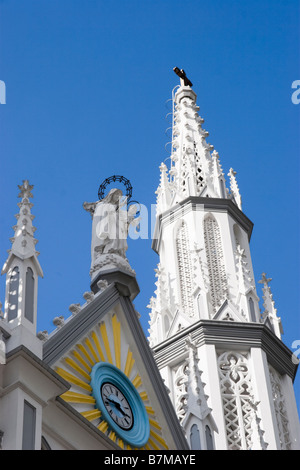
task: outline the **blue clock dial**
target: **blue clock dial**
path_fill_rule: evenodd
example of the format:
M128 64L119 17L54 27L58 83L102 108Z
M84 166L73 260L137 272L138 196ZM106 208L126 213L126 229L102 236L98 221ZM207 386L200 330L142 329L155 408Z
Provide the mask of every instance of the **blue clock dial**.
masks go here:
M92 393L96 401L97 408L101 411L102 417L107 423L110 429L114 431L122 440L132 446L139 448L145 446L149 438L150 432L150 426L148 416L146 410L139 394L133 384L123 372L112 364L100 362L93 366L91 373L91 379Z
M127 400L122 392L113 384L109 382L103 382L101 389L101 394L103 401L104 405L109 413L111 417L117 425L121 428L125 430L129 430L132 428L134 420L133 419L133 414L130 406Z

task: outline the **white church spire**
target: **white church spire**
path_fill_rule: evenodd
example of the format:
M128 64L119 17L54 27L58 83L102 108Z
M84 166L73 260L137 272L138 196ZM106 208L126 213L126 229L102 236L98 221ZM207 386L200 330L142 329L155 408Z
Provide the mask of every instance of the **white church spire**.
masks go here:
M28 180L24 180L22 185L18 185L20 192L18 197L22 200L18 203L19 209L19 213L15 215L17 220L17 224L13 226L14 231L14 235L10 240L12 244L8 257L2 269L2 274L6 274L7 279L6 286L5 311L4 318L9 324L12 329L20 325L28 329L35 335L36 333L37 311L37 279L44 276L38 258L39 253L36 249L37 240L34 235L36 229L32 223L34 216L30 213L33 205L29 200L33 197L32 193L33 185L30 185Z
M183 70L175 69L182 81L173 98L173 125L171 167L161 166L161 176L157 194L157 214L152 247L159 256L157 288L150 302L150 318L149 341L177 414L192 449L276 449L280 447L273 409L276 395L272 395L268 362L275 364L279 373L284 375L281 387L286 386L287 399L293 404L291 360L284 366L278 362L276 348L280 348L281 322L277 315L267 277L263 275L264 314L260 312L251 257L250 242L253 224L242 211L241 197L233 168L228 171L230 190L226 188L224 174L217 151L207 141L208 133L203 127L203 119L199 116L195 93ZM295 407L288 419L293 424L296 413ZM294 428L299 432L298 421ZM283 344L281 353L286 350Z
M202 127L204 120L198 113L199 109L196 102L197 94L191 89L192 84L186 76L183 70L174 69L175 73L180 76L181 85L177 90L174 97L173 110L172 149L170 157L171 163L169 170L169 176L165 171L164 178L158 187L159 201L164 200L165 204L159 204L157 209L160 213L169 200L169 207L175 203L179 202L190 196L222 198L226 199L230 197L225 185L225 179L223 171L220 164L219 155L214 149L213 145L207 142L208 132Z

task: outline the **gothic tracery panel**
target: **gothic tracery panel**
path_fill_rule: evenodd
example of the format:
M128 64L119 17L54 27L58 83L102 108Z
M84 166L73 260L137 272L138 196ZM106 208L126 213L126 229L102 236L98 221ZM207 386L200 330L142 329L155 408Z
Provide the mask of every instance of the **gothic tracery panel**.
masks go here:
M215 312L220 307L227 296L227 282L224 259L219 225L213 216L209 216L204 219L204 234L205 246L208 269L212 304Z
M253 416L251 404L253 397L250 372L249 371L247 355L231 351L222 353L218 359L218 364L222 399L223 403L225 423L228 447L229 450L244 450L252 448L252 418Z
M188 234L187 225L183 220L176 234L176 245L178 265L179 278L181 295L181 303L183 311L189 316L193 316L194 312L194 307L192 293L192 285L193 287L191 264L190 254L190 250L188 244Z
M290 435L288 419L286 406L282 389L281 378L277 371L273 367L269 366L270 377L272 389L273 400L275 411L278 430L280 440L281 450L291 450L291 439Z

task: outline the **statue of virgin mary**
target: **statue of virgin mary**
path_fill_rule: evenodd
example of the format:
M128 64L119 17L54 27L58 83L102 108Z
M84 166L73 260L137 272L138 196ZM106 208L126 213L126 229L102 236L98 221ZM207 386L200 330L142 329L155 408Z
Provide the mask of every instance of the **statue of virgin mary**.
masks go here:
M121 261L122 265L124 260L128 263L126 258L128 230L131 223L138 223L135 217L137 210L136 206L131 206L128 212L126 208L127 201L120 189L111 189L107 196L103 199L94 203L83 203L84 209L91 213L93 219L92 228L91 259L91 272L94 272L99 266L111 263L112 260L117 261L120 256L122 259Z

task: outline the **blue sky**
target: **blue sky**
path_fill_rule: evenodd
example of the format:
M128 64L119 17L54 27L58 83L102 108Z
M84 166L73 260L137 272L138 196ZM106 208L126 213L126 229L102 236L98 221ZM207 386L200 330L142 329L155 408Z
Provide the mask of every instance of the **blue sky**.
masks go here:
M300 79L299 56L299 2L295 0L222 0L87 0L1 0L0 5L0 79L6 83L6 104L0 106L0 137L1 159L0 186L0 264L5 262L17 210L18 185L26 178L34 185L34 213L40 260L45 276L39 283L38 330L53 331L53 317L60 315L69 316L68 308L71 303L83 303L82 295L89 287L91 218L82 208L83 201L96 201L100 182L114 174L123 175L132 182L133 198L148 207L155 202L155 192L159 179L159 164L169 156L164 147L169 139L165 132L170 123L166 119L171 91L179 83L172 67L184 68L193 83L210 142L218 150L225 175L232 166L236 171L245 213L255 224L250 248L257 282L264 271L273 279L271 285L278 314L282 319L285 343L291 348L293 342L300 339L299 296L299 106L292 103L292 81ZM151 239L129 241L128 256L142 291L135 301L145 331L148 323L147 304L154 290L154 270L159 259L151 249ZM0 299L4 302L4 276L0 281ZM297 394L299 389L299 376L296 380ZM258 283L258 296L263 297Z

